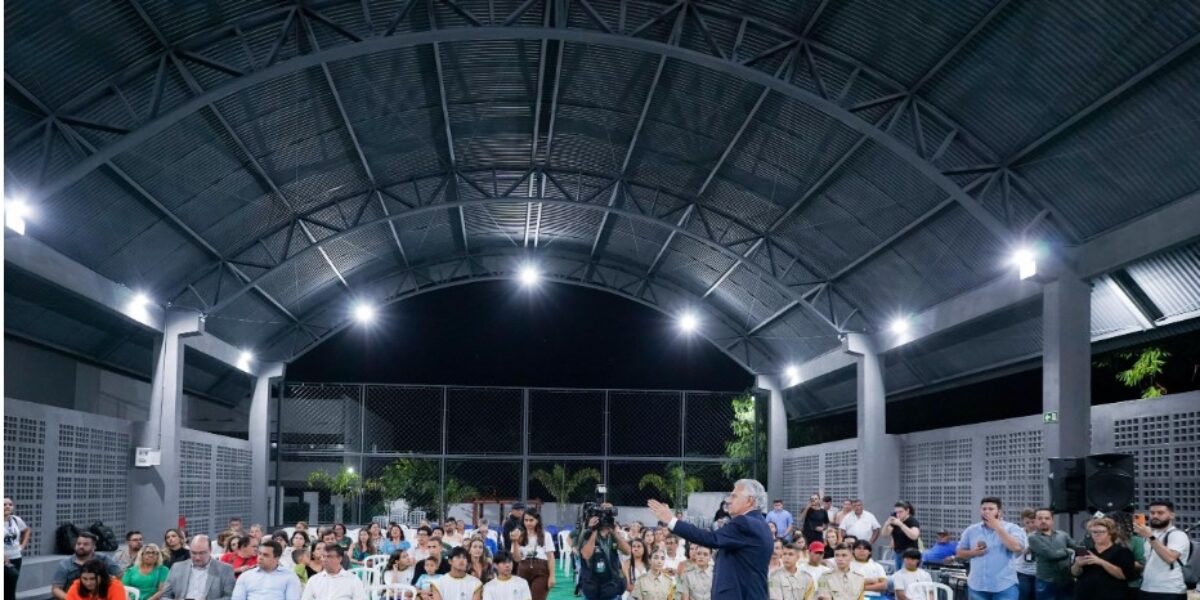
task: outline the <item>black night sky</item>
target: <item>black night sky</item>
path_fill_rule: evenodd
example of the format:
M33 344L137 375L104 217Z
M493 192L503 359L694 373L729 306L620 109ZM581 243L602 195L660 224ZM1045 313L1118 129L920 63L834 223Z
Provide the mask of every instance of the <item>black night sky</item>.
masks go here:
M753 385L753 377L702 337L682 335L668 315L608 293L564 284L547 283L528 291L510 281L472 283L418 296L386 307L371 327L352 326L288 366L288 381L364 382L557 387L718 390L739 391Z

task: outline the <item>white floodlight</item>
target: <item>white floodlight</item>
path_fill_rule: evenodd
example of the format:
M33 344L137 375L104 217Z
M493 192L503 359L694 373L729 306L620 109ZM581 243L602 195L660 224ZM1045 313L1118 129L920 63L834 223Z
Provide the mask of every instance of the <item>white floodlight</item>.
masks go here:
M251 363L254 361L254 354L248 350L244 350L239 355L237 362L237 368L244 371L249 372Z
M376 316L376 308L371 304L364 301L360 301L355 306L353 310L354 318L359 322L365 324L373 322Z
M533 264L526 264L521 267L518 274L518 278L521 284L526 287L531 287L537 285L541 279L541 273Z
M906 317L896 317L890 324L889 328L892 333L896 335L903 335L909 332L911 325L909 319Z
M785 369L784 373L788 387L796 385L800 383L800 375L799 368L793 364L789 364Z
M30 216L32 211L22 198L12 198L6 200L4 208L5 216L5 226L20 235L25 235L26 218Z
M1033 246L1022 246L1013 252L1012 258L1012 262L1017 265L1020 279L1023 280L1028 279L1037 275L1037 252Z
M695 313L691 311L686 311L679 316L678 321L678 325L681 330L686 333L691 333L697 330L699 324L699 320Z

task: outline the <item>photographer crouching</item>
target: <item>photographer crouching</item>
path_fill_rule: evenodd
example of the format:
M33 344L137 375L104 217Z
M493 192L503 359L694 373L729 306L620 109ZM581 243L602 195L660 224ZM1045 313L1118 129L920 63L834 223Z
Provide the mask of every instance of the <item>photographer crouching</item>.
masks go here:
M577 538L575 542L580 554L579 585L583 596L589 600L618 600L626 590L618 552L629 556L631 550L629 544L616 533L616 510L611 503L600 503L588 502L582 506Z

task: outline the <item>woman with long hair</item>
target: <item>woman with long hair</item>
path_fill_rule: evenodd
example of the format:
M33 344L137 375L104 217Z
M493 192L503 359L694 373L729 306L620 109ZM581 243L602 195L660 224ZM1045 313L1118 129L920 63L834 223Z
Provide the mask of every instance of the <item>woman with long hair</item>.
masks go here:
M66 596L67 600L81 600L85 599L104 600L127 600L126 588L119 580L115 580L109 575L106 563L99 559L93 558L82 565L78 579L71 584Z
M524 514L521 527L513 530L510 534L511 555L518 563L518 575L529 583L533 600L545 600L549 590L555 586L555 573L553 567L555 556L554 542L550 534L544 530L542 518L538 511L529 508Z
M281 548L282 554L279 558L279 566L290 571L295 565L289 546L288 533L281 529L272 533L269 540L276 542Z
M664 550L656 550L651 554L650 563L650 571L638 580L631 593L634 600L673 600L675 596L675 588L674 579L664 571L666 555Z
M332 527L336 535L336 543L348 551L353 544L353 540L347 535L347 529L344 523L339 522Z
M627 561L623 561L622 565L624 578L627 583L626 591L631 593L637 579L643 576L650 571L649 554L646 542L641 539L635 539L630 542L630 555Z
M311 541L306 532L297 530L292 533L289 546L292 551L302 548L309 548Z
M371 539L369 529L364 528L358 530L358 538L351 548L351 556L350 561L352 566L359 567L364 566L365 559L377 553Z
M381 527L377 522L372 522L367 528L370 535L370 539L373 546L378 549L383 541L383 535Z
M387 554L391 555L398 551L406 551L410 549L411 545L406 539L403 527L396 523L391 523L388 528L387 535L380 546L381 553Z
M468 573L479 579L484 585L494 578L496 573L488 553L486 545L480 537L470 537L465 543L468 550Z
M396 600L400 599L399 587L409 585L414 575L414 563L405 550L398 550L391 553L383 571L382 583L386 585L381 596L387 600Z
M825 528L823 535L825 548L823 556L828 559L833 558L833 549L844 541L841 530L835 527L831 527L826 529Z
M774 538L773 552L768 567L768 574L772 573L782 567L782 553L784 545L783 540L779 538Z
M156 544L148 543L140 550L133 564L123 573L121 584L138 589L142 600L158 600L164 593L169 569L163 565L163 558L161 550Z
M22 561L22 554L26 549L31 538L31 530L24 520L14 514L14 502L12 498L3 498L4 533L4 586L6 598L16 598L17 581L20 573Z
M190 550L186 547L184 535L179 529L172 528L165 531L164 536L164 546L162 550L163 558L163 565L169 569L173 564L190 559Z

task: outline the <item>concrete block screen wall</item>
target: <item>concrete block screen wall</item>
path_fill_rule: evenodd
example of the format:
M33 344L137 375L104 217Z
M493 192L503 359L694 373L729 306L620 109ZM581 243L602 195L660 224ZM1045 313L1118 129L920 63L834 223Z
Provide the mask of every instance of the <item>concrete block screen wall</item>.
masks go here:
M999 496L1005 503L1007 518L1014 519L1021 508L1048 504L1047 459L1044 452L1041 416L1033 416L899 435L900 457L900 497L915 504L925 543L932 544L934 531L944 527L955 534L978 519L978 500L987 495ZM1176 518L1182 528L1200 524L1200 391L1155 399L1124 402L1093 407L1091 423L1091 453L1121 452L1134 455L1136 462L1136 499L1142 509L1154 498L1169 498L1177 505ZM854 462L846 459L857 443L852 439L787 450L783 458L784 500L793 510L799 510L813 491L820 489L833 496L835 503L856 496ZM869 506L877 516L888 513L890 506Z

